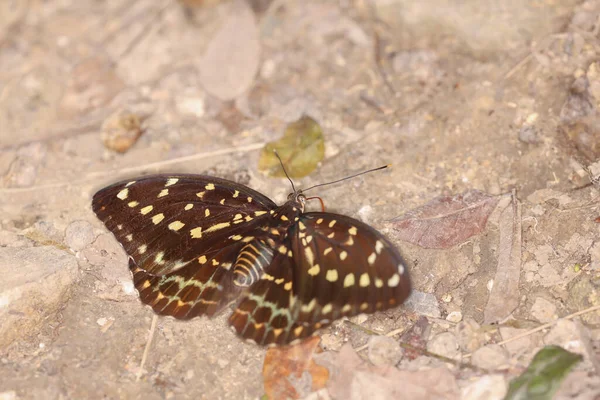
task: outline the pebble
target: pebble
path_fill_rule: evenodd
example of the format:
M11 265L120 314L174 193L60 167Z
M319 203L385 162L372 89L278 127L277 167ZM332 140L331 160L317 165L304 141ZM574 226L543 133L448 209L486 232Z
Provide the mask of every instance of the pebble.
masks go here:
M82 250L93 242L95 238L93 227L89 222L82 220L73 222L66 228L65 235L65 241L71 250L77 252Z
M435 318L441 318L441 313L437 299L433 294L421 292L413 290L411 294L404 304L403 307L418 314Z
M460 355L458 341L455 335L449 332L444 332L435 336L431 339L427 345L427 350L432 353L453 359L456 359Z
M488 375L480 378L462 389L461 400L499 400L503 399L507 391L507 383L505 379L502 375L494 374L496 375Z
M501 367L508 365L508 353L502 346L495 344L491 344L480 348L473 352L471 359L472 364L480 368L490 370L495 370Z
M393 366L399 363L403 355L403 351L398 342L392 338L385 336L373 336L369 339L368 346L368 357L372 364L376 366L392 365Z
M485 333L481 331L481 327L472 317L467 317L463 322L458 323L455 329L455 333L458 339L460 349L466 352L472 352L481 347L485 341Z
M40 246L31 248L0 248L0 304L0 348L8 345L14 341L26 336L37 330L39 325L44 322L45 318L54 313L63 300L63 296L78 277L78 267L76 259L73 255L52 246Z
M462 313L459 311L454 311L450 313L447 315L446 320L450 322L457 323L461 321L462 319Z
M556 313L557 309L555 305L551 302L542 297L537 297L532 307L530 312L533 318L542 323L552 322L557 316Z

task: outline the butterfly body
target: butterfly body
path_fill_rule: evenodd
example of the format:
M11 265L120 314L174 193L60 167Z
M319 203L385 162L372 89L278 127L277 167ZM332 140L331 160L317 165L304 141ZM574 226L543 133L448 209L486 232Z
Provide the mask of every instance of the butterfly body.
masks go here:
M410 293L410 282L404 262L393 244L370 226L346 216L325 212L304 212L305 198L300 191L292 193L284 205L278 206L265 196L241 184L209 176L195 175L155 175L117 183L101 190L93 196L93 211L122 244L129 257L129 266L141 300L159 314L187 319L202 315L212 316L233 301L238 302L229 322L238 334L259 344L285 344L308 336L341 317L384 310L401 304Z

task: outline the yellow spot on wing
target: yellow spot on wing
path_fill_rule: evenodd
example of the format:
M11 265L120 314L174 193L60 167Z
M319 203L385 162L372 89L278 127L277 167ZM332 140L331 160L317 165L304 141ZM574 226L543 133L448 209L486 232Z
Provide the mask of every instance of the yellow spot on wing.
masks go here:
M332 305L333 304L329 303L322 308L322 313L327 314L331 312L332 310Z
M327 255L328 254L332 251L332 247L329 247L325 249L323 253L323 255Z
M194 206L194 205L190 203L191 204L187 204L184 209L187 211L193 208Z
M281 215L280 219L283 221L288 221L290 220L286 217L288 216L282 215Z
M257 211L253 214L256 216L260 216L263 215L267 213L266 211Z
M117 197L122 200L123 200L127 199L128 195L129 189L125 188L126 189L122 189L119 193L118 191Z
M205 188L207 190L214 190L215 188L214 184L212 183L210 183L206 185Z
M348 273L350 274L347 274L344 280L344 288L350 287L354 285L355 283L355 278L353 273Z
M342 311L344 313L346 313L350 311L352 307L351 306L350 304L347 304L343 306Z
M151 284L149 280L145 280L142 286L142 289L145 289L151 286Z
M330 282L336 282L338 279L338 273L336 269L330 269L332 270L328 270L326 274L326 280Z
M204 255L203 255L198 258L198 262L201 264L205 264L207 261L207 257Z
M379 288L383 287L383 281L379 278L375 278L375 285L378 289Z
M352 235L357 235L357 229L356 227L352 227L347 231Z
M126 240L130 242L133 240L133 236L132 234L128 234L126 237Z
M153 210L153 206L149 205L141 209L140 212L142 215L146 215L147 214Z
M144 244L138 247L138 253L140 254L144 254L146 252L147 248L148 247Z
M400 278L399 274L395 273L388 281L388 286L390 287L394 287L398 286L399 282L400 282Z
M308 313L312 311L317 303L316 298L313 298L308 304L302 305L301 310L302 312L306 312Z
M375 249L377 254L380 254L384 246L384 244L379 240L377 240L375 245Z
M174 221L168 225L168 227L170 230L177 231L184 227L186 225L180 221Z
M343 252L340 252L339 256L340 260L344 261L347 257L347 252L345 251L341 251Z
M157 197L160 198L168 195L169 194L169 190L167 189L163 189L158 195Z
M207 209L205 209L205 217L209 217L210 215L210 211L207 207Z
M252 202L252 198L251 197L247 197L247 199L248 203Z
M155 225L160 223L164 218L164 214L160 213L158 214L157 214L152 217L152 221Z
M369 286L370 282L370 278L368 272L367 274L366 272L362 274L359 281L359 285L362 287L366 287Z
M304 328L303 326L298 326L298 327L294 329L294 335L298 337L299 336L300 336Z
M196 193L196 196L200 198L201 199L203 199L205 192L206 191L204 191Z
M337 221L336 220L332 220L329 224L329 226L328 224L329 228L331 228L335 225Z
M305 255L309 264L310 265L312 266L314 262L314 255L311 248L310 247L306 247L304 250Z
M131 208L133 208L137 206L138 204L139 206L139 202L135 201L132 201L128 203L128 206Z
M235 190L233 196L231 197L236 198L239 196L239 191L237 190Z
M309 275L314 276L318 275L320 271L320 266L317 264L316 264L307 271Z
M213 225L211 225L207 230L206 228L205 233L208 233L213 232L218 230L223 229L230 226L230 223L228 222L223 222L225 223L221 223Z
M376 253L374 252L370 254L367 260L369 265L373 265L376 259Z
M284 289L287 291L291 290L293 285L291 281L289 281L284 285Z
M165 187L171 186L177 183L180 180L177 178L169 178L166 182Z
M190 232L192 238L201 238L202 236L202 227L199 227L192 229Z
M323 218L319 218L318 220L317 218L316 224L321 224L323 222Z

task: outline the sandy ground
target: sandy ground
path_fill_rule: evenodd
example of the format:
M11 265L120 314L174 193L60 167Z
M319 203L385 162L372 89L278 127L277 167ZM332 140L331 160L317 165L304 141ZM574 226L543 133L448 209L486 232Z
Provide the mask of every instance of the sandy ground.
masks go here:
M390 0L253 2L254 12L240 2L186 8L174 1L10 0L0 3L0 274L0 399L171 398L235 399L258 398L265 392L261 373L265 349L240 341L226 326L226 316L181 322L159 317L144 368L139 370L153 315L133 291L124 252L91 212L91 194L118 179L154 172L206 173L242 182L282 203L290 189L286 181L267 177L256 170L260 147L280 137L287 124L307 113L321 124L325 134L326 156L315 172L297 183L303 187L390 162L393 169L320 190L328 208L363 220L385 233L404 252L418 298L408 307L353 319L354 323L380 333L425 324L421 345L434 353L468 361L465 355L481 350L470 362L491 372L471 371L425 356L393 362L402 371L442 366L453 373L449 398L501 398L510 379L518 374L544 344L559 344L585 358L563 385L558 398L598 398L600 381L595 369L600 328L600 311L567 320L556 319L600 304L599 188L589 182L600 174L600 123L597 110L600 103L600 1L426 1ZM497 206L476 234L458 244L428 248L405 239L397 223L400 216L441 196L452 196L474 189L498 199ZM141 117L145 133L125 154L107 150L102 140L108 119L125 110ZM366 331L343 321L322 332L322 349L334 353L346 342L357 348L369 342L369 351L358 354L374 363L377 346ZM499 342L549 322L548 328L500 346ZM477 384L493 387L494 393L476 396ZM324 390L311 398L327 398L332 394ZM214 80L225 73L229 80Z

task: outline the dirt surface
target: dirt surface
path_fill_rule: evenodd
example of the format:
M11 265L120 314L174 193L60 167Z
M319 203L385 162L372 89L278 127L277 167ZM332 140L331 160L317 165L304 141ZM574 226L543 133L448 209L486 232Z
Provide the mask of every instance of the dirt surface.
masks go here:
M329 210L356 217L382 231L399 247L408 262L415 293L408 306L337 323L322 332L321 348L332 358L345 342L373 365L390 365L401 372L443 368L449 398L480 399L503 398L509 380L520 373L543 344L558 344L585 357L563 384L558 398L593 399L600 395L597 348L600 337L600 311L588 312L569 320L561 318L600 304L600 189L590 182L600 176L600 1L471 1L410 0L298 1L211 2L138 0L129 2L112 0L10 1L0 3L0 274L0 399L165 398L252 399L264 394L262 371L265 349L240 341L227 326L227 314L184 322L159 317L144 366L140 368L154 313L140 303L132 285L124 251L91 212L91 194L116 180L154 172L205 173L241 182L282 203L290 189L286 180L266 177L257 171L258 153L265 143L281 137L286 125L307 113L323 127L326 156L316 171L296 183L304 187L391 162L391 169L319 190ZM435 247L408 239L400 217L440 196L455 196L473 189L496 199L472 235L456 244L443 240ZM404 354L395 340L373 340L370 334L395 331L433 353L473 364L480 369L466 369L432 357ZM139 118L141 137L127 136L119 153L107 148L114 120L126 112ZM385 384L369 390L368 382L355 381L354 398L386 398ZM505 344L498 343L547 323L548 327ZM335 388L320 391L311 398L335 398ZM433 223L429 229L440 234L449 225Z

